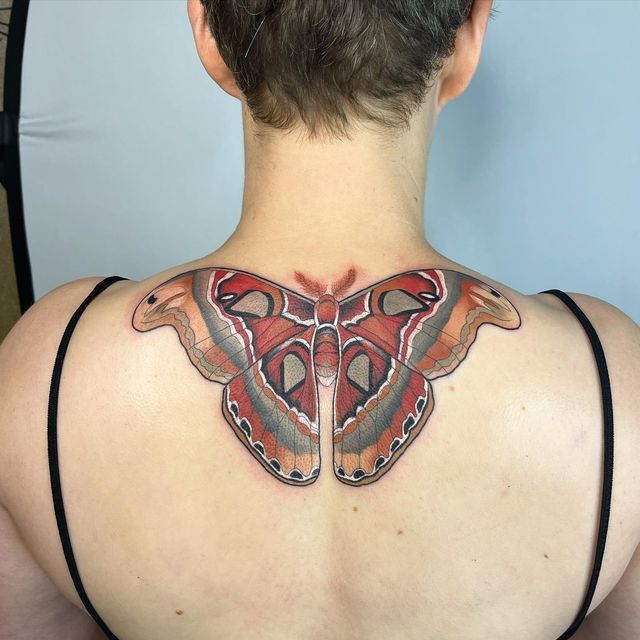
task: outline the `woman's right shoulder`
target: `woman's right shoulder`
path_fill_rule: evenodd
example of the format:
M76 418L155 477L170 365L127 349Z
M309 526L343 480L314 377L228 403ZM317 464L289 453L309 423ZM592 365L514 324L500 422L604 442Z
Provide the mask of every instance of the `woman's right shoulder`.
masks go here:
M618 307L598 297L574 292L566 292L588 318L597 334L602 346L610 380L614 418L616 467L616 482L620 485L624 484L626 489L625 493L634 505L637 526L636 533L636 542L640 545L640 474L637 463L640 458L640 368L640 328L634 320ZM553 295L536 295L542 304L555 306L559 312L570 313L565 304ZM575 330L584 336L582 344L588 344L586 335L574 317ZM565 345L571 349L577 343Z
M590 295L573 292L565 292L573 300L588 318L596 331L602 343L607 360L611 359L619 373L624 373L631 383L632 379L636 384L640 382L640 326L628 315L618 307L600 298ZM529 297L548 307L552 307L564 313L570 313L563 302L555 296L537 294Z

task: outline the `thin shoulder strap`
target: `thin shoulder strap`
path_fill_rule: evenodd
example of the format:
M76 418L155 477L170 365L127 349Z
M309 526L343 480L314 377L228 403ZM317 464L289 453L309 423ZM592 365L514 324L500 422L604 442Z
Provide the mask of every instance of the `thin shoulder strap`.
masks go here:
M91 603L83 586L78 570L72 548L65 514L58 462L57 428L58 396L63 363L72 334L82 314L91 301L109 286L117 281L128 279L118 276L110 276L99 282L76 310L69 321L61 339L54 364L49 394L48 415L48 456L52 495L56 519L62 545L68 568L77 591L88 613L92 616L109 640L119 640L116 636L110 631Z
M604 449L603 453L604 469L602 487L600 517L595 559L589 584L584 601L575 619L568 629L557 640L566 640L574 635L586 616L595 591L604 555L610 511L613 479L614 451L614 428L612 398L609 375L603 348L596 331L588 318L571 297L561 290L552 289L540 292L554 295L562 300L578 319L590 340L597 366L601 387L601 392L604 422Z

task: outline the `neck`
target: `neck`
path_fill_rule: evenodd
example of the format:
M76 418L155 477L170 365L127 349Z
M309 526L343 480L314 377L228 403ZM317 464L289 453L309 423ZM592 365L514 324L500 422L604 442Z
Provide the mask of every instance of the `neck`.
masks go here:
M433 123L427 112L417 113L410 129L389 141L369 131L358 131L348 140L324 142L299 140L292 134L257 139L252 133L253 124L245 113L245 177L241 219L236 229L217 254L250 256L252 262L312 266L314 271L325 273L352 263L366 269L405 259L429 259L438 255L427 242L424 229L424 203L428 148Z

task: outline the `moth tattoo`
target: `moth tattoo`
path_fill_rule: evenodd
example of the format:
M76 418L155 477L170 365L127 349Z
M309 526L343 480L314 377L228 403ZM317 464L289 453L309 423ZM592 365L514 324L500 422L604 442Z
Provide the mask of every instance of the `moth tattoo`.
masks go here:
M293 486L314 483L320 471L320 447L318 385L333 388L333 463L335 476L343 483L358 486L374 482L387 472L421 431L434 408L431 381L452 372L465 358L481 324L487 323L514 330L520 326L520 315L506 297L484 282L461 272L444 269L420 269L399 274L343 298L356 279L354 268L330 287L295 273L305 295L244 271L211 267L184 272L159 285L138 304L131 324L141 333L165 325L173 325L193 365L207 379L224 385L222 407L225 419L256 460L274 477Z

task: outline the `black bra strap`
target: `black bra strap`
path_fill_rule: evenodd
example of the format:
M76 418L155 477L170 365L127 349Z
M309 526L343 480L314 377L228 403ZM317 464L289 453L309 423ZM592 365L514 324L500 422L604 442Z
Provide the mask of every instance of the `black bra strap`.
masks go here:
M609 376L604 352L597 333L588 318L572 298L558 288L540 292L554 295L562 300L578 319L590 340L597 366L601 385L601 392L604 422L604 467L599 525L595 559L589 584L584 601L575 619L569 628L557 639L566 640L575 634L586 616L595 591L604 555L610 511L613 479L614 449L614 431L612 397Z
M56 519L62 545L68 568L77 591L88 613L92 616L109 640L119 640L116 636L110 631L91 603L83 586L74 557L65 515L58 463L57 426L58 400L59 388L63 363L72 334L82 314L91 301L104 290L112 284L125 278L118 276L111 276L99 282L76 310L69 321L63 334L57 353L53 370L49 395L48 416L48 448L49 466L52 495Z

